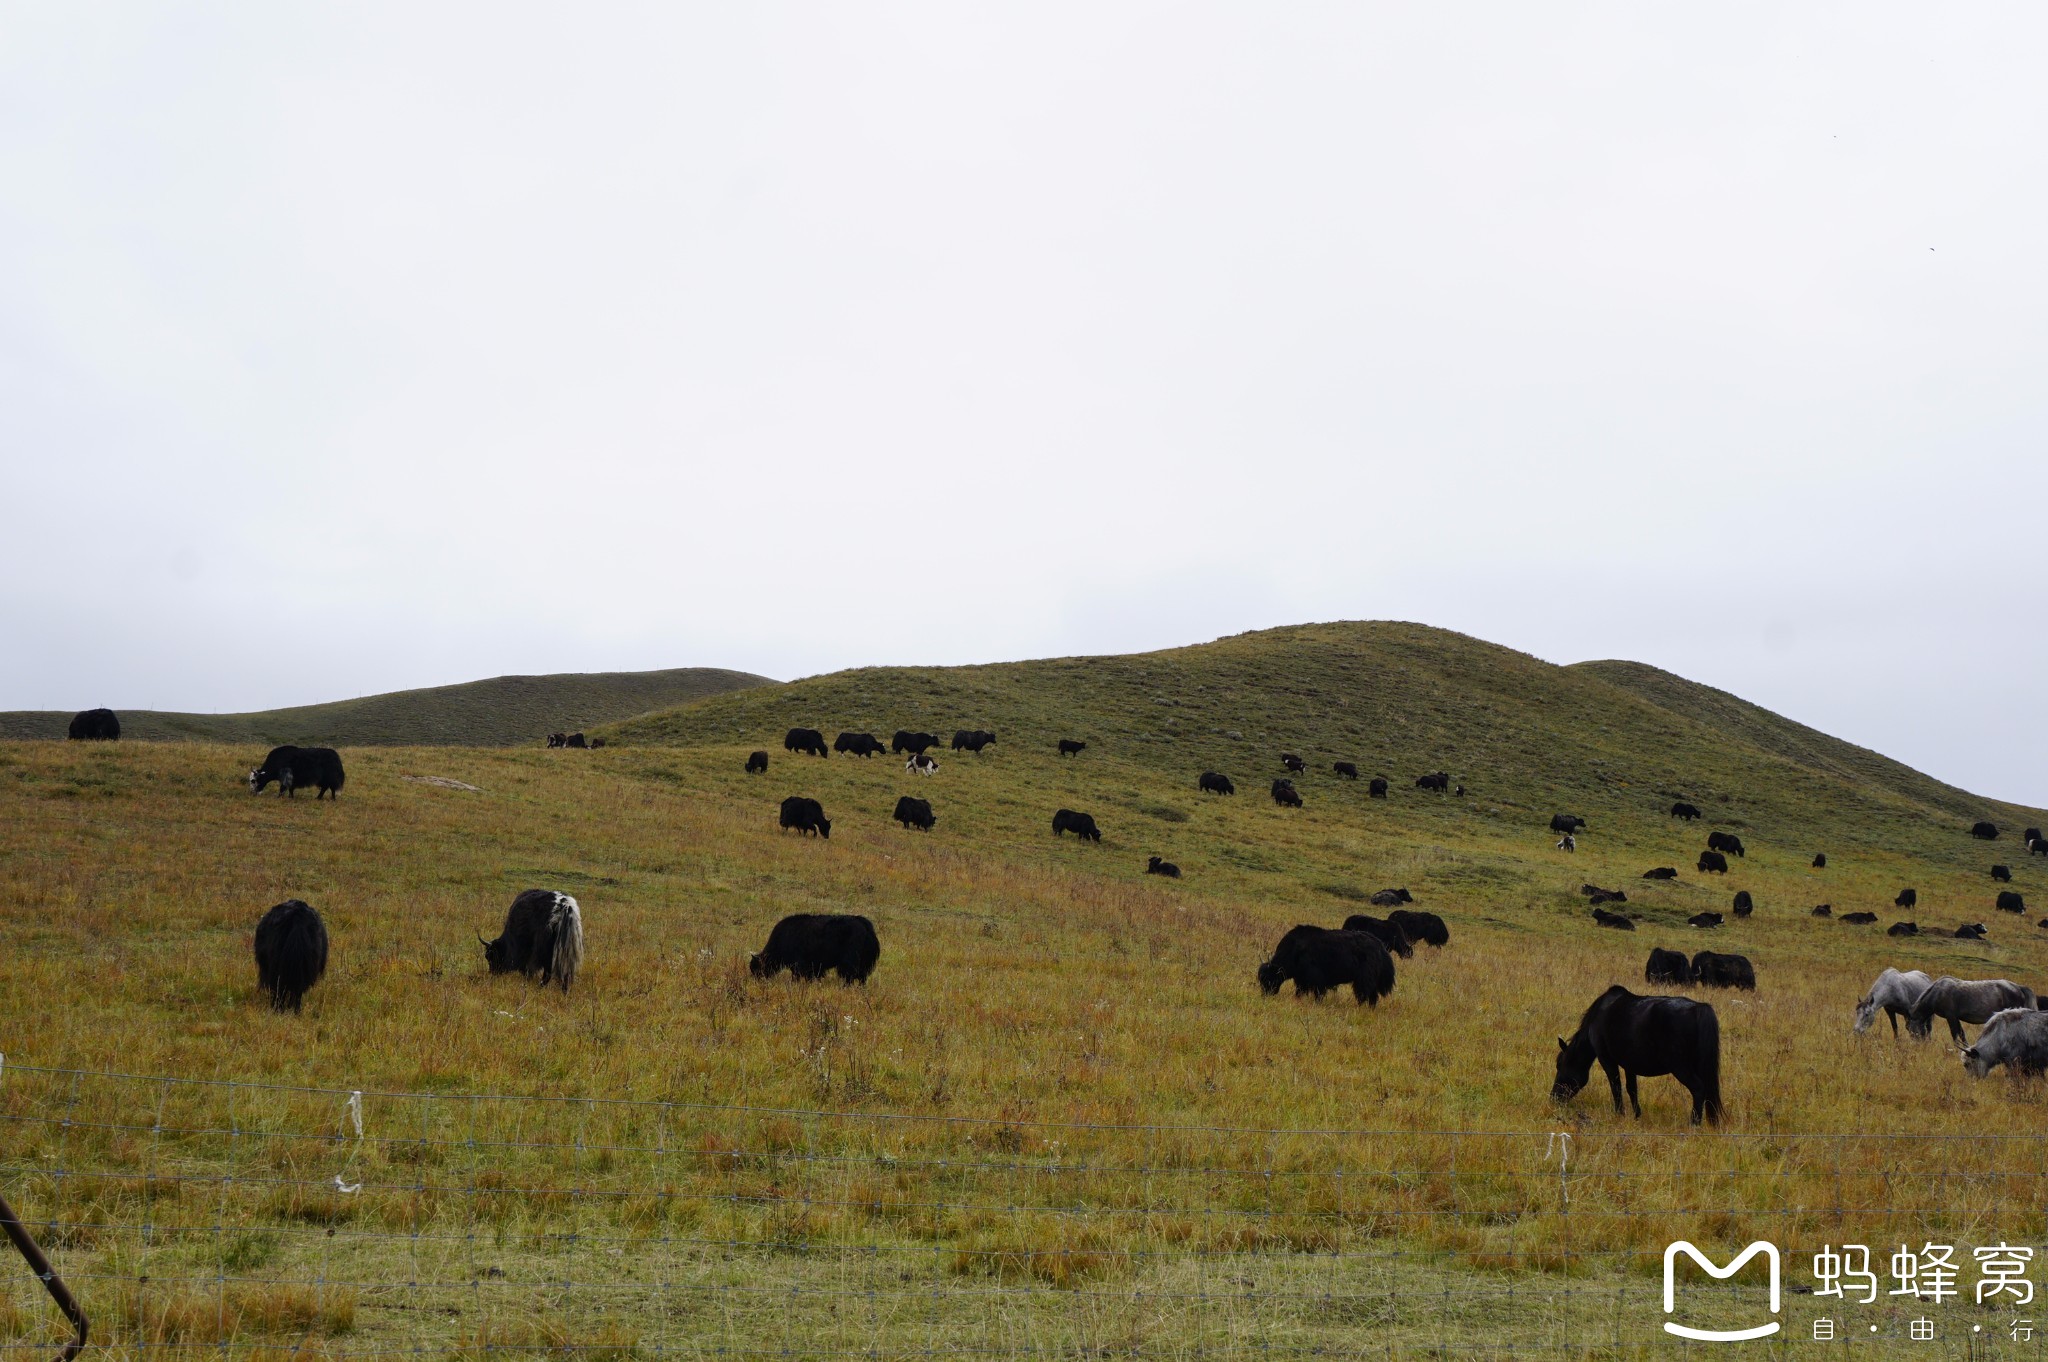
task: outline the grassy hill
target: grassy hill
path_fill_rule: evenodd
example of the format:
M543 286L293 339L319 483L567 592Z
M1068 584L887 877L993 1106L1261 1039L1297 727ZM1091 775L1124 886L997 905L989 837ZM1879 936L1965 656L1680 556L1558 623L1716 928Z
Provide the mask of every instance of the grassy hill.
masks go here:
M1443 768L1468 789L1467 813L1511 828L1540 827L1555 810L1582 814L1595 822L1662 811L1679 798L1695 803L1720 827L1760 831L1819 849L1906 844L1958 855L1951 832L1982 817L2011 827L2043 821L2042 813L1983 799L1712 689L1633 663L1601 662L1562 667L1466 636L1415 624L1374 622L1312 625L1268 630L1156 653L945 668L866 668L715 697L604 729L617 743L687 745L752 743L776 749L788 726L872 730L885 739L898 727L927 728L948 738L956 728L989 728L1000 736L994 755L1048 749L1062 736L1089 742L1088 759L1117 758L1192 780L1203 769L1270 778L1279 751L1299 752L1322 775L1340 758L1407 788L1418 774Z
M770 679L741 672L711 668L681 668L656 671L505 676L462 684L394 692L329 703L238 714L199 714L119 709L124 740L273 744L463 746L508 746L542 740L551 732L584 729L734 690L774 684ZM71 712L16 711L0 713L0 739L64 739Z

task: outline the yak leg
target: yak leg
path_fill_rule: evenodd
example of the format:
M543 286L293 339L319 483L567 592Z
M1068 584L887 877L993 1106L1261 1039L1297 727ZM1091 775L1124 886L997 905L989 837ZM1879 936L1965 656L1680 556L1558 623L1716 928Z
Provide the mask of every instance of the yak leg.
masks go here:
M1603 1058L1599 1061L1610 1085L1615 1110L1618 1115L1624 1114L1621 1072L1615 1064Z
M1640 1119L1642 1114L1638 1095L1637 1076L1633 1071L1625 1071L1627 1093L1636 1118Z

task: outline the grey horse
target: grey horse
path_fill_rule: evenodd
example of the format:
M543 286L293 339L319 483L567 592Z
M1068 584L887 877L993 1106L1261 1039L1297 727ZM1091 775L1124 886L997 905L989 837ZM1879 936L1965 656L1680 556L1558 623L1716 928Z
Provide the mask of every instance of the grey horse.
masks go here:
M2036 1076L2048 1069L2048 1013L2029 1009L2011 1008L1995 1013L1986 1023L1975 1044L1963 1049L1962 1058L1966 1071L1975 1077L1986 1077L1994 1066L2008 1065L2011 1073Z
M1854 1032L1860 1034L1867 1032L1873 1024L1878 1011L1881 1007L1891 1022L1896 1040L1899 1029L1899 1017L1907 1014L1934 981L1923 971L1901 972L1890 967L1882 971L1866 994L1856 1005Z
M1933 982L1907 1012L1907 1032L1922 1040L1930 1035L1934 1017L1946 1019L1953 1039L1960 1047L1967 1040L1961 1023L1983 1023L1998 1011L2015 1008L2033 1009L2038 1005L2032 989L2002 979L1966 981L1944 975Z

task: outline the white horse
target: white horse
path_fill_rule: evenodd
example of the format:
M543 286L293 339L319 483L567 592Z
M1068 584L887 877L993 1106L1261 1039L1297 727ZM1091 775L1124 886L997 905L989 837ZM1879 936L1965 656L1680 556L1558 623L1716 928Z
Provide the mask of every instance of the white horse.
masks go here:
M1923 971L1902 972L1886 967L1877 978L1871 988L1856 1006L1854 1033L1859 1034L1867 1032L1873 1024L1878 1009L1882 1008L1891 1021L1896 1039L1898 1035L1900 1015L1909 1015L1914 1005L1933 983L1932 979Z

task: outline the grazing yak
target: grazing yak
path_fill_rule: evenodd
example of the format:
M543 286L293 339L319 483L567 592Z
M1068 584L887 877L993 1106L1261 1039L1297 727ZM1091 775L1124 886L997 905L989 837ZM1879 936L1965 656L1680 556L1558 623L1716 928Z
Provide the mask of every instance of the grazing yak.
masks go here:
M1583 817L1561 813L1554 814L1549 823L1549 831L1562 834L1574 834L1588 825Z
M1917 893L1915 889L1909 887L1901 890L1895 898L1894 907L1902 909L1911 909L1917 905Z
M1377 906L1393 907L1414 902L1413 895L1404 887L1379 890L1370 895L1370 902Z
M891 739L891 753L896 755L907 754L921 754L940 744L941 740L938 736L927 732L904 730L897 730Z
M1556 848L1566 852L1576 852L1576 840L1572 834L1566 833L1556 844Z
M1680 872L1674 867L1657 867L1643 873L1641 877L1647 880L1675 880Z
M1697 870L1701 873L1728 873L1728 864L1726 858L1720 851L1709 851L1701 852L1697 862Z
M1824 903L1815 906L1810 912L1810 916L1821 917L1832 917L1832 904Z
M1709 951L1700 951L1695 954L1691 963L1695 982L1700 986L1731 988L1754 991L1756 987L1754 967L1747 957L1737 954L1726 954Z
M1595 907L1590 911L1597 925L1620 930L1632 931L1636 930L1634 922L1624 915L1609 912L1603 908Z
M1389 783L1384 777L1375 777L1368 783L1368 795L1372 798L1384 799L1388 797Z
M1281 778L1273 781L1271 788L1271 796L1275 804L1288 807L1299 808L1303 807L1301 797L1290 780Z
M1294 981L1297 995L1321 999L1332 990L1349 984L1358 1002L1376 1007L1378 999L1390 995L1395 985L1395 968L1392 955L1378 939L1366 932L1327 929L1311 925L1298 925L1284 934L1269 960L1260 966L1255 977L1263 993L1273 995L1289 978Z
M779 825L782 830L795 830L802 834L814 834L829 841L831 824L817 799L799 796L789 796L782 801L780 808Z
M490 974L517 972L546 985L552 981L566 992L570 987L583 959L584 933L577 899L557 891L531 889L521 892L509 907L500 936L488 942L479 935Z
M1706 929L1718 928L1724 924L1724 916L1720 912L1712 911L1702 911L1691 916L1687 919L1689 924L1697 928Z
M952 751L966 750L978 755L988 746L996 742L995 732L984 730L958 730L954 735L952 742Z
M1355 781L1359 778L1359 773L1355 764L1348 761L1334 761L1333 770L1337 776Z
M1694 805L1688 802L1680 801L1671 805L1670 816L1686 821L1693 821L1699 819L1702 815L1701 811Z
M771 978L786 968L798 980L813 980L835 971L845 983L865 983L879 958L880 944L871 920L858 914L792 914L777 921L764 948L749 959L749 971L755 978Z
M1177 879L1181 877L1181 871L1177 864L1166 861L1156 855L1151 855L1149 859L1144 873Z
M935 757L921 753L915 753L907 757L905 764L906 773L929 777L935 774L939 766Z
M1910 1014L1912 1007L1932 984L1932 978L1922 971L1902 972L1888 966L1879 974L1871 987L1856 1005L1853 1032L1861 1035L1871 1028L1878 1010L1882 1008L1891 1021L1896 1040L1899 1033L1899 1019Z
M1449 936L1447 927L1441 917L1429 912L1402 909L1391 912L1388 916L1390 921L1403 930L1412 940L1436 947L1443 947L1448 944Z
M1937 1018L1947 1021L1952 1038L1958 1046L1966 1042L1962 1023L1982 1024L2000 1010L2017 1007L2032 1010L2037 1006L2036 996L2031 989L2004 979L1966 981L1943 975L1934 981L1912 1004L1907 1013L1907 1033L1918 1039L1931 1037L1933 1021Z
M2037 1076L2048 1070L2048 1013L2022 1008L2008 1008L1993 1014L1986 1022L1976 1042L1961 1051L1965 1071L1974 1077L1986 1077L1993 1068L2006 1064L2010 1073L2023 1076Z
M1708 843L1709 850L1735 855L1739 858L1747 858L1743 844L1737 835L1715 831L1709 834Z
M1052 820L1052 828L1056 836L1071 832L1085 840L1100 843L1101 835L1091 815L1062 808L1054 813Z
M1994 864L1990 869L1991 878L1998 882L2010 882L2012 877L2010 867L2000 864Z
M1747 917L1751 915L1754 907L1752 895L1746 890L1740 890L1733 896L1732 911L1736 917Z
M1059 739L1058 744L1058 754L1063 757L1077 755L1086 748L1087 742L1067 739Z
M70 721L67 733L68 740L95 741L113 741L119 739L121 730L117 715L111 709L97 708L77 713Z
M757 750L750 753L747 759L745 769L747 773L752 774L765 773L768 769L768 753L764 750Z
M1703 1116L1718 1126L1723 1112L1720 1092L1718 1020L1711 1005L1680 997L1636 995L1615 984L1590 1006L1570 1041L1560 1038L1552 1096L1557 1102L1569 1101L1586 1086L1596 1060L1608 1078L1617 1115L1621 1114L1624 1085L1637 1120L1641 1117L1637 1078L1668 1075L1675 1077L1692 1096L1692 1123L1699 1124Z
M1825 853L1817 853L1811 863L1811 867L1817 869L1827 868L1827 857Z
M2044 839L2041 829L2031 827L2024 830L2021 840L2024 847L2031 853L2037 855L2048 855L2048 839Z
M864 757L886 753L884 745L872 733L847 731L837 734L834 745L834 751Z
M1235 789L1233 782L1226 776L1218 772L1204 771L1198 779L1198 789L1202 792L1223 795L1234 795Z
M929 832L935 824L935 816L928 800L905 796L899 797L893 815L894 821L898 821L906 830L913 828Z
M2026 911L2023 897L2020 893L2008 890L1999 892L1996 898L1996 908L2001 911L2005 911L2018 914Z
M1644 972L1645 982L1653 984L1690 985L1695 981L1691 962L1683 952L1654 947L1649 955Z
M1920 933L1916 922L1907 921L1893 923L1887 930L1887 936L1898 937L1916 936Z
M266 756L262 764L248 774L250 793L259 793L274 780L278 784L278 795L295 797L298 787L316 788L316 800L322 797L337 798L345 783L345 772L339 755L333 748L319 747L302 748L286 745L274 748Z
M1412 940L1400 926L1390 920L1354 913L1343 922L1342 930L1364 932L1373 936L1392 953L1403 958L1411 958L1413 954Z
M1866 925L1875 923L1878 919L1874 912L1864 911L1843 914L1838 920L1844 924Z
M555 732L548 735L544 746L550 749L562 748L567 746L567 734L562 732Z
M1692 983L1692 961L1688 961L1684 950L1666 950L1661 946L1651 946L1651 958L1642 967L1642 983Z
M1970 835L1981 840L1996 840L1999 832L1995 824L1987 821L1978 821L1971 828Z
M258 922L254 939L254 953L258 971L258 984L273 1010L300 1013L304 996L323 976L328 963L329 937L319 913L301 900L291 899L271 907Z
M1300 755L1291 753L1281 753L1280 759L1281 763L1286 770L1293 774L1300 774L1306 771L1306 762Z
M1447 772L1438 771L1418 777L1414 783L1417 788L1431 790L1441 793L1446 792L1450 785L1450 778Z
M794 753L803 753L820 757L828 757L828 751L822 732L816 729L804 728L791 728L785 736L785 750Z

